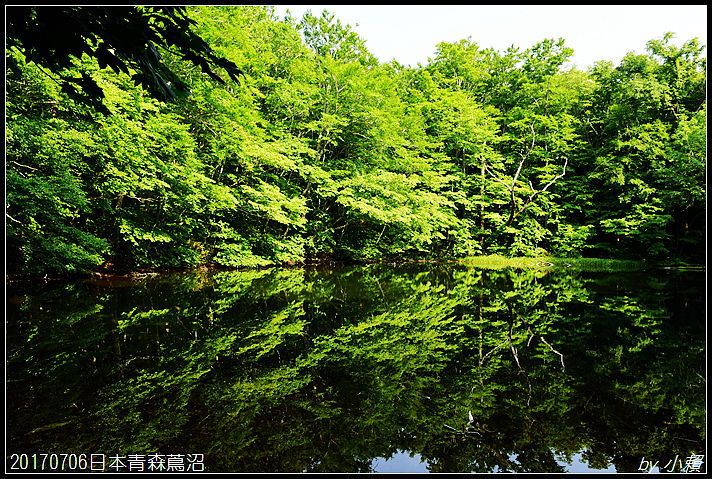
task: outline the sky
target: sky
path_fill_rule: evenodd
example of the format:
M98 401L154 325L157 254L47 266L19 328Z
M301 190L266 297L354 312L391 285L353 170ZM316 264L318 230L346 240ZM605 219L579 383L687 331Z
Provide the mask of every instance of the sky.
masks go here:
M365 40L367 49L383 63L394 59L406 66L424 65L434 56L438 42L457 42L468 37L482 48L493 48L501 53L513 45L522 51L547 38L564 38L566 46L573 48L574 54L565 68L575 67L584 71L596 61L609 60L617 66L629 50L639 54L646 54L646 43L652 39L661 39L667 31L676 32L672 43L678 47L690 39L697 37L701 45L707 45L707 5L275 5L275 12L281 20L289 9L293 17L300 19L307 9L317 16L325 9L333 13L342 24L349 24L358 35Z

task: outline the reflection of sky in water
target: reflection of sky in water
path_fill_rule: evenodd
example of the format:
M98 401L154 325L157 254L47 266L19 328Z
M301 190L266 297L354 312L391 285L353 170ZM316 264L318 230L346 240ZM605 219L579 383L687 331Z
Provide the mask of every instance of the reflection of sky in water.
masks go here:
M584 472L615 473L616 471L615 466L611 465L605 469L594 469L590 468L586 462L582 462L582 453L578 453L572 456L571 466L565 463L560 461L557 462L561 465L565 465L567 471L573 473Z
M415 454L410 458L410 452L398 452L389 459L379 458L373 460L372 467L375 472L382 473L418 473L422 472L427 473L427 464L422 461L420 454Z
M427 464L422 461L420 454L415 454L411 457L411 452L397 452L391 459L378 458L374 459L372 466L373 470L378 473L428 473ZM587 463L581 461L583 455L579 453L572 456L571 466L558 460L559 464L566 467L567 472L574 473L616 473L615 466L611 465L606 469L595 469L589 468ZM509 458L514 460L516 455ZM494 472L499 472L496 468Z

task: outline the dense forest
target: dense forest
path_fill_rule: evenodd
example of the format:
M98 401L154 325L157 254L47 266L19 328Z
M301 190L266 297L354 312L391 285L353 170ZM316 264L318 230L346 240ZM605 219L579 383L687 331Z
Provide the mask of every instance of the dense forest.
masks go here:
M224 81L176 51L162 50L154 55L191 93L173 101L157 99L130 70L87 54L63 66L60 75L32 61L21 48L9 46L6 82L6 267L8 273L79 273L110 266L122 269L192 267L201 265L256 266L325 260L344 261L457 258L477 255L636 258L675 263L705 262L706 162L706 58L696 38L674 47L671 32L648 42L646 54L629 53L617 66L603 58L587 71L562 68L573 52L562 39L544 39L535 45L499 52L467 40L439 44L429 64L413 67L381 62L366 49L364 40L328 12L279 19L270 7L188 7L192 30L219 56L242 70ZM97 85L103 91L101 105L85 102L61 80L69 78L85 90Z

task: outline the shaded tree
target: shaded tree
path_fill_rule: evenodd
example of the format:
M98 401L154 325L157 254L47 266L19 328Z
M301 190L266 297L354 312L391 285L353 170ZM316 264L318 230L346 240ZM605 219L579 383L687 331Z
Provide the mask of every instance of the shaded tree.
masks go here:
M59 7L13 6L6 9L7 18L6 43L7 49L22 54L25 58L58 76L63 91L76 99L100 108L104 97L103 91L86 71L80 71L81 78L65 70L73 66L72 58L81 59L84 54L96 58L102 68L109 66L117 73L131 74L135 83L144 87L155 99L169 100L190 95L188 84L174 73L167 65L157 47L176 54L182 59L200 67L202 71L219 83L225 82L212 68L217 67L223 70L235 81L244 73L232 62L217 55L191 28L196 22L188 17L185 7ZM7 60L8 67L21 74L19 63L9 54Z

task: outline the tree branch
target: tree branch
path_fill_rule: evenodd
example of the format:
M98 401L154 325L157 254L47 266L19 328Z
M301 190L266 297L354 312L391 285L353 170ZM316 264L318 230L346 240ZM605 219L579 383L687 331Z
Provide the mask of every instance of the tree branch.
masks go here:
M530 126L532 133L532 143L528 151L525 155L521 155L522 157L517 171L513 179L512 184L510 191L514 192L513 191L514 186L523 166L524 163L533 150L535 139L535 134L533 126L533 122Z
M542 190L538 191L535 190L530 180L529 183L531 188L533 192L528 198L524 205L516 215L515 215L513 219L518 217L528 206L537 194L545 192L555 181L561 178L565 175L566 168L568 160L565 156L565 162L563 168L563 172L559 175L558 175L547 184Z
M506 304L507 304L513 319L514 314L516 314L531 335L527 344L528 347L533 337L538 336L541 341L545 344L555 353L560 356L562 366L562 370L565 370L564 359L563 354L555 350L544 338L544 337L533 332L531 327L518 311L516 310L508 299L505 299ZM514 351L513 345L512 347L513 351ZM516 353L515 356L516 359Z
M145 198L137 197L129 195L125 194L127 195L121 195L126 197L141 202L139 203L151 202L160 201L160 199L152 198Z
M510 192L511 190L511 188L505 183L501 180L487 167L486 162L483 162L485 170L496 180L503 184Z
M6 217L15 222L19 224L24 226L24 224L20 221L14 218L8 213L6 211Z

